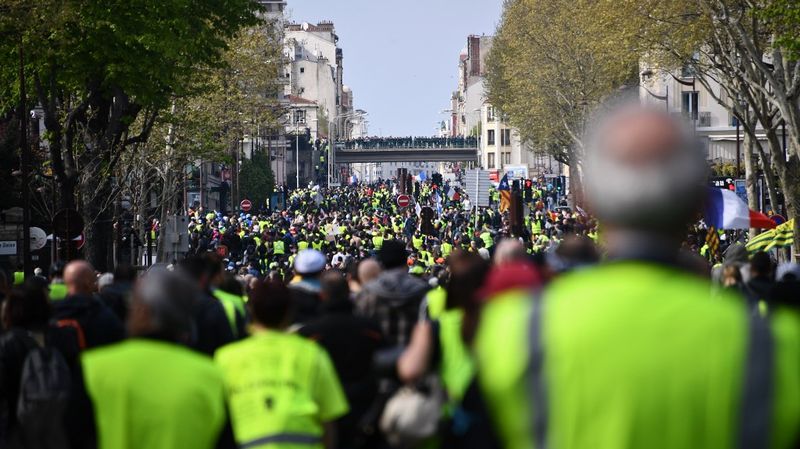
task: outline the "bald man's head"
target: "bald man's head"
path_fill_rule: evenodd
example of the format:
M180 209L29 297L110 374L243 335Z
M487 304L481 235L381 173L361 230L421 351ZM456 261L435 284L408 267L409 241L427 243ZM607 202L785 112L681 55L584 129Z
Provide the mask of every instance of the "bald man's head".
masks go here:
M681 231L693 218L703 202L707 175L707 167L702 149L692 132L682 123L663 112L636 106L629 106L612 113L602 120L588 137L585 170L585 181L586 194L593 212L604 224L624 229L670 234Z
M93 266L86 261L80 260L68 263L64 270L64 281L68 290L68 294L72 295L81 294L90 294L95 291L96 283L96 275Z

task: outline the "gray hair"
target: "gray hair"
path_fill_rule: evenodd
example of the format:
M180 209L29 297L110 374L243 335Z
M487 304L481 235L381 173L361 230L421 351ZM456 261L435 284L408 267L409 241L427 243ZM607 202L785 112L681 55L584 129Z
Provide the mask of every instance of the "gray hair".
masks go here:
M663 111L638 105L626 104L616 107L612 112L597 120L588 133L585 164L585 192L593 212L601 221L628 229L672 232L684 226L699 209L704 197L708 168L702 146L692 131L685 124ZM647 116L661 119L673 126L676 134L675 146L662 160L653 160L637 166L614 156L608 137L626 121L640 116Z
M178 273L161 270L149 273L141 279L137 285L134 297L138 301L147 306L150 311L152 322L155 332L177 337L192 331L193 325L193 307L200 293L199 289L196 284L186 277Z

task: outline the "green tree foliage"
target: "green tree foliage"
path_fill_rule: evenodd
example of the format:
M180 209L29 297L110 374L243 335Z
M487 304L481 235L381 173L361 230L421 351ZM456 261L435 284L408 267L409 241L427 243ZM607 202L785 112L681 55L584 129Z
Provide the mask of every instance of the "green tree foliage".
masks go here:
M698 83L706 87L705 92L739 119L765 170L765 179L770 189L780 188L786 201L787 213L794 218L800 211L800 59L797 54L800 24L797 1L791 0L678 0L670 2L643 0L640 8L647 10L647 14L630 14L642 38L642 49L648 63L669 71L684 66L693 67ZM785 125L788 148L785 158L780 134ZM751 165L747 165L748 186L754 186L755 180ZM800 226L795 245L800 248ZM746 152L745 163L750 159Z
M523 139L551 152L563 162L572 162L572 149L582 149L582 138L586 117L608 96L616 92L620 86L635 84L639 56L632 50L631 35L619 32L621 17L607 12L617 3L609 0L509 0L505 4L501 23L498 28L488 60L487 84L489 101L509 117L511 124L518 128Z
M790 58L795 60L800 59L800 3L795 0L773 0L767 2L759 12L759 18L765 20L773 30L775 35L775 45L784 49L786 53Z
M137 151L131 152L123 165L132 168L124 173L131 176L127 194L131 196L138 213L145 215L154 214L163 219L179 210L188 168L202 162L214 162L233 167L241 147L241 138L253 139L265 147L261 138L278 126L279 121L285 114L284 107L277 101L277 92L282 88L279 79L282 68L282 29L274 23L264 23L241 30L228 41L228 48L223 55L223 64L196 74L195 87L188 96L175 96L170 110L161 113L152 130L152 137ZM158 195L158 210L153 211L144 206L151 190ZM235 198L235 187L227 203L235 205L242 196ZM133 126L138 130L145 125L142 119Z
M52 170L59 187L61 207L78 206L87 224L87 257L101 268L106 266L110 233L110 206L120 186L112 182L118 163L129 147L147 140L160 111L169 105L172 98L189 95L197 86L197 75L224 65L223 55L228 42L242 27L256 25L258 4L253 0L80 0L65 2L55 0L36 2L13 0L3 3L0 35L17 37L0 41L0 81L14 80L20 48L24 53L27 73L31 83L32 99L43 107ZM5 90L0 104L6 108L16 102L15 92ZM142 125L136 135L131 134L131 124L142 119Z
M274 179L270 164L270 156L264 151L255 151L251 159L245 159L242 163L239 178L241 197L248 199L253 203L254 208L258 209L266 205L266 201L271 195L274 189Z

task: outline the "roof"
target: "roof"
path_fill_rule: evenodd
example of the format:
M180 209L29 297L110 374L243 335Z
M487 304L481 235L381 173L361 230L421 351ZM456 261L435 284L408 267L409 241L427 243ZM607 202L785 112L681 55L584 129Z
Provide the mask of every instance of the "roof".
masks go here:
M303 98L299 96L291 95L286 96L289 100L291 104L302 105L317 106L316 102Z

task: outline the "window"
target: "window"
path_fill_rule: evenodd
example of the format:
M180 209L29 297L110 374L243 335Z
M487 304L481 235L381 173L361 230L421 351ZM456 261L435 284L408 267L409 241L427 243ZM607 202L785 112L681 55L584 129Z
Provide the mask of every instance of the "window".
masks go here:
M509 152L506 152L502 153L502 160L504 165L512 164L511 163L511 153Z
M305 72L305 68L303 67L301 67L299 71L301 72L299 73L303 73Z
M511 144L511 130L509 129L504 129L502 130L501 131L501 146L510 146Z
M487 166L488 169L492 169L495 168L495 154L493 153L488 153L487 156L488 157Z
M691 120L698 120L698 109L699 93L695 91L696 92L682 92L681 96L682 100L682 113Z
M493 106L488 106L487 109L487 122L494 122L496 118L495 110Z
M488 130L487 135L487 145L492 146L496 145L495 144L495 130Z
M298 109L293 111L293 123L297 125L300 124L305 124L306 122L306 112L307 111Z

